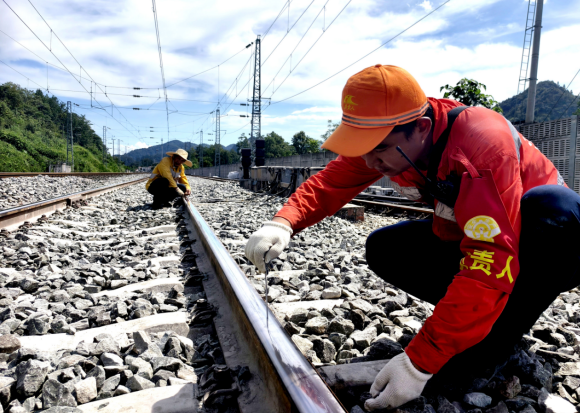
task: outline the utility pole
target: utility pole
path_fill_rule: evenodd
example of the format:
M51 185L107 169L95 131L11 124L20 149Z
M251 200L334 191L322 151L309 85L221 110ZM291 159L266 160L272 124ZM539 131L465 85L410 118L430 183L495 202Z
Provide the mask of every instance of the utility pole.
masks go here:
M216 126L215 149L215 159L214 166L217 166L218 170L218 177L221 177L220 153L221 149L220 138L221 131L220 130L220 111L219 106L216 110Z
M69 162L69 154L70 157L71 172L74 172L74 151L73 142L72 119L72 105L71 101L67 101L68 122L67 145L67 165Z
M163 158L163 138L161 138L161 155L160 162Z
M255 154L255 140L261 138L261 39L259 34L255 44L254 80L252 106L251 133L250 144Z
M106 149L107 145L106 140L106 126L103 126L103 163L105 162L106 156Z
M538 68L540 47L541 29L543 6L543 0L537 0L534 30L532 50L531 58L532 58L528 92L527 105L525 123L530 123L534 122L535 101L536 97L537 76Z
M201 176L203 176L203 136L203 130L201 130L198 132L200 135L200 162L201 172Z

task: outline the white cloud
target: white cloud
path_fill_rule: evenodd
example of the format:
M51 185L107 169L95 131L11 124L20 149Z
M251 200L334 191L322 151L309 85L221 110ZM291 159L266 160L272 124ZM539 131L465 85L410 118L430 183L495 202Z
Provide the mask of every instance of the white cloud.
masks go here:
M433 6L429 0L424 0L419 6L423 8L426 11L431 11L433 8Z
M306 35L306 31L322 7L323 2L315 2L287 35L287 26L298 19L311 0L293 0L289 13L284 13L262 42L262 62L270 56L262 68L262 95L272 98L273 105L263 107L262 131L267 133L271 127L287 139L300 129L315 137L325 132L328 119L339 120L341 91L349 76L376 63L400 65L413 74L429 96L440 97L439 86L454 83L463 77L473 78L489 86L487 92L500 101L516 93L521 55L521 39L514 43L508 35L521 32L527 6L493 0L452 1L392 42L322 84L285 102L275 103L317 84L380 45L441 4L442 0L414 0L408 3L389 3L376 0L353 1L329 28L330 23L345 5L347 0L331 1ZM46 62L61 65L4 5L0 2L0 25L4 31L40 56L36 57L0 33L0 58L34 81L56 93L61 99L90 105L75 108L93 122L97 134L106 126L120 130L113 132L133 148L167 139L167 124L155 34L150 3L134 0L105 1L57 0L50 2L36 0L35 5L94 79L107 87L98 88L89 79L81 82L107 111L91 108L87 94L68 72L49 67L47 82ZM219 96L230 93L222 104L221 128L227 131L222 140L225 145L235 142L241 132L250 133L249 118L238 117L252 111L250 107L239 106L252 96L247 84L251 67L244 67L253 48L243 49L261 33L265 33L285 2L244 1L194 2L183 0L167 0L157 4L166 81L170 84L215 66L236 53L242 52L218 68L214 69L169 88L170 110L180 110L169 115L170 139L189 140L200 128L206 133L213 130L215 103L193 102L179 99L216 102ZM544 22L538 78L568 83L580 65L580 24L580 0L572 0L564 5L553 1L543 10L547 20L566 6L566 25L556 26ZM50 44L50 32L28 2L7 1L45 43ZM79 67L53 35L51 49L77 77ZM2 65L0 83L12 80L26 87L28 80ZM112 117L104 91L116 105L126 107ZM523 14L508 20L500 19L515 7L522 7ZM300 64L296 65L323 32L324 34ZM289 55L304 34L303 40L288 60ZM580 76L571 87L580 89ZM133 106L151 110L132 111ZM136 90L132 87L154 88Z
M295 115L303 113L327 113L332 114L335 116L342 113L341 110L340 105L333 107L314 107L308 108L301 110L293 111L292 114Z

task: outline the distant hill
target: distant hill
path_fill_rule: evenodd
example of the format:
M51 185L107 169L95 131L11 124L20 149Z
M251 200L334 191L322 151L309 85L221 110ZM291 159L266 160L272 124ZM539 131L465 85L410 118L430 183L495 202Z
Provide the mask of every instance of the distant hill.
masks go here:
M56 97L45 94L40 90L29 90L11 82L0 84L0 172L48 172L49 165L62 163L67 157L67 144L62 130L67 130L69 117L65 103ZM72 113L72 123L74 142L74 172L120 172L125 170L125 166L117 159L112 158L108 153L104 154L103 142L93 129L92 124L84 116Z
M542 81L537 84L535 111L535 121L539 122L553 120L563 117L569 117L578 109L577 102L571 103L576 97L572 92L552 81ZM499 103L504 112L504 116L512 122L517 122L525 120L525 116L527 104L527 97L528 91L526 90L518 94ZM568 109L564 112L567 107Z
M162 145L155 145L145 148L133 150L122 156L123 159L130 158L138 162L144 158L148 158L154 161L159 161L163 155L164 157L166 152L175 151L178 149L186 149L185 145L187 144L187 150L189 150L190 143L177 140L171 140L173 141L166 142ZM198 146L195 144L191 144L194 149Z
M144 148L133 150L121 156L121 159L127 164L139 163L144 160L150 160L150 163L156 164L165 154L167 152L175 151L180 148L188 151L191 149L196 149L199 145L188 142L184 142L179 140L173 140L160 145L154 145L147 148ZM236 144L232 144L225 147L225 150L236 150ZM211 146L205 143L204 142L203 147L207 148Z

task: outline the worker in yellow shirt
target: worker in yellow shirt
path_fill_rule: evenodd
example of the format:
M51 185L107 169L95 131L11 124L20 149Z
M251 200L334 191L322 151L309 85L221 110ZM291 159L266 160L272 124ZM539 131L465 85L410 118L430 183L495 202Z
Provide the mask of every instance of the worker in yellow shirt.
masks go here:
M191 189L185 174L184 164L191 167L193 162L187 160L188 154L184 149L179 149L174 152L167 152L168 157L164 157L158 165L154 169L149 179L146 184L146 188L153 196L153 200L152 209L156 210L165 207L170 207L173 200L178 197L187 196L191 193Z

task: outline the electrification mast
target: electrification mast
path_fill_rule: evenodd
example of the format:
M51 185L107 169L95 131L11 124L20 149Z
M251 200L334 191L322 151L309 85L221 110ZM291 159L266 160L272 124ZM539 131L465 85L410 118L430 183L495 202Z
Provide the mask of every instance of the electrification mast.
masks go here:
M252 106L251 133L250 140L250 144L254 153L256 148L255 141L261 138L261 39L259 34L255 44L254 80Z
M106 154L107 143L106 142L106 126L103 126L103 163L105 162Z
M203 137L203 130L200 130L200 162L201 172L201 176L203 176Z
M533 41L531 59L532 58L529 82L527 105L525 122L530 123L534 121L534 116L536 95L537 77L539 59L541 28L543 8L543 0L537 0L534 29Z
M218 177L221 177L220 153L220 145L221 147L220 141L220 137L221 133L220 128L220 111L219 106L216 110L216 125L215 148L215 160L214 165L217 166L218 170Z
M71 167L71 172L74 172L74 156L73 139L72 116L72 105L71 101L67 101L68 122L67 145L67 162ZM70 156L70 165L69 162L69 154Z
M526 90L528 80L528 73L532 43L534 31L534 25L537 1L535 0L529 0L528 7L525 30L524 33L524 40L523 45L519 79L517 94Z

